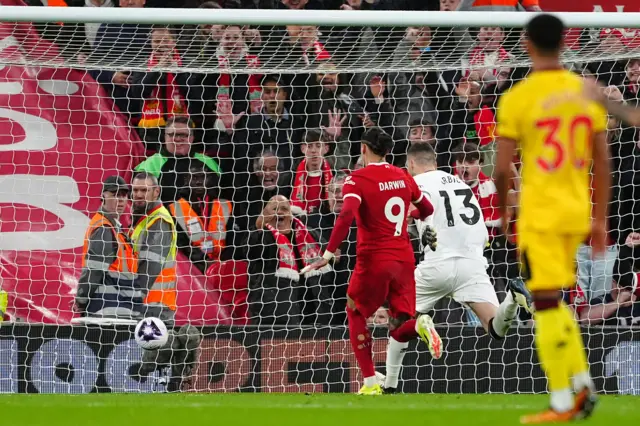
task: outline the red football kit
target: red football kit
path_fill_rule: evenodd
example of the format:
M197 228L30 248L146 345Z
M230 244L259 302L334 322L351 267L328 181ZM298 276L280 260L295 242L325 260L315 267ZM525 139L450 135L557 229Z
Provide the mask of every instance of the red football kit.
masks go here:
M389 304L390 316L397 317L401 314L406 314L412 318L415 313L414 255L407 230L407 220L410 204L415 204L422 219L428 217L433 211L432 205L422 194L413 178L404 170L384 162L370 164L346 177L343 189L344 202L342 211L336 223L327 248L327 252L334 253L344 239L355 216L357 226L356 267L352 274L347 295L355 302L356 308L364 317L370 317L386 300Z

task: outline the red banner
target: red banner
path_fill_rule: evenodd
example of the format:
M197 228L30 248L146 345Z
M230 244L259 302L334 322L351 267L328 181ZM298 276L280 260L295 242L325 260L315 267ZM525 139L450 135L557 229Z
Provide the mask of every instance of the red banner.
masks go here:
M84 71L61 68L0 65L0 287L10 294L8 314L30 322L69 323L72 318L71 308L80 271L83 237L90 218L100 208L102 183L105 177L117 174L129 181L132 170L143 154L143 146L103 89ZM229 323L229 316L219 305L219 293L206 289L204 276L183 259L178 262L180 307L176 316L178 323L191 322L195 324ZM55 58L57 53L55 46L40 38L32 26L27 24L0 23L0 58L25 63L38 57ZM2 5L15 5L15 0L0 0Z

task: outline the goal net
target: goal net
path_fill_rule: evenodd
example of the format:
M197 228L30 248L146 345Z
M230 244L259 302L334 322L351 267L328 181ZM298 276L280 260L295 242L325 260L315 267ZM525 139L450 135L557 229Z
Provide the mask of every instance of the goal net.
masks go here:
M356 230L354 225L334 264L312 275L298 272L323 252L342 206L342 188L348 174L362 167L360 140L366 130L378 126L392 137L395 145L387 161L404 168L408 146L422 142L434 146L439 168L467 181L478 198L491 240L485 251L490 278L501 301L508 281L520 279L514 240L517 226L505 237L499 230L496 188L493 182L496 104L501 95L530 72L521 29L529 18L527 14L326 11L224 10L206 3L198 9L76 8L0 7L0 311L0 392L155 392L171 390L171 374L187 375L182 391L354 392L361 382L346 330L347 285L356 263ZM577 253L578 286L564 297L582 323L593 377L600 392L640 394L640 305L636 274L638 234L638 130L610 117L608 135L614 165L609 244L604 258L592 260L587 243ZM411 343L399 383L402 392L485 393L545 393L547 384L534 351L532 320L522 311L504 341L492 341L472 312L448 298L436 305L433 317L444 341L444 357L433 361L422 343ZM624 14L565 14L568 43L562 57L568 70L603 81L611 98L636 105L640 86L640 33L630 28L640 21ZM171 256L171 241L149 242L145 256L126 257L125 244L135 247L150 224L140 222L163 204L177 233L175 266L158 272L149 266L155 258ZM165 364L149 369L132 333L137 321L149 312L164 319L173 332ZM384 306L370 318L376 367L383 374L389 316ZM521 162L514 157L511 189L519 191ZM112 279L138 271L138 278L128 286ZM418 260L421 252L414 224L408 226ZM189 348L189 332L204 337ZM117 226L106 229L98 213Z

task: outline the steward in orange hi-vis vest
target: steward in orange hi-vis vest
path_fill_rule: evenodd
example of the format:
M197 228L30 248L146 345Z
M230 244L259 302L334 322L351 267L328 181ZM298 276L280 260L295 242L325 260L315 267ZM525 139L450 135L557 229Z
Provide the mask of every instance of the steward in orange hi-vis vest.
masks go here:
M174 218L179 229L188 235L192 247L201 250L208 260L219 260L222 251L226 245L227 228L232 210L232 204L230 201L221 199L209 201L205 199L202 203L202 211L198 214L191 203L184 198L180 198L177 202L171 204L169 209Z
M82 272L79 282L76 300L76 307L83 315L107 317L122 317L129 318L139 316L142 304L143 293L135 284L137 269L137 261L131 242L122 229L118 219L124 208L128 194L128 189L123 179L112 175L104 182L102 207L92 218L85 234L82 262Z

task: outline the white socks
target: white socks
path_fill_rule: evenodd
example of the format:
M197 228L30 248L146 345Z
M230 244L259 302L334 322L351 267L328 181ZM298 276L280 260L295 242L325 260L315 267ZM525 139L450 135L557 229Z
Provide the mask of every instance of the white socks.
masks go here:
M595 388L589 373L587 372L583 372L578 374L573 377L573 388L575 392L579 392L584 389L587 388L594 392Z
M399 376L406 350L409 344L408 342L400 343L392 337L389 337L388 342L386 364L386 371L385 388L397 388L398 384Z
M499 306L495 316L492 321L493 330L498 336L503 337L505 336L512 323L516 316L518 305L514 299L512 293L508 291L505 299Z
M375 375L373 376L364 378L364 386L368 387L372 387L373 386L377 383L377 379Z
M571 390L569 388L558 391L551 392L551 407L554 411L562 413L566 412L570 410L574 407L574 396Z

